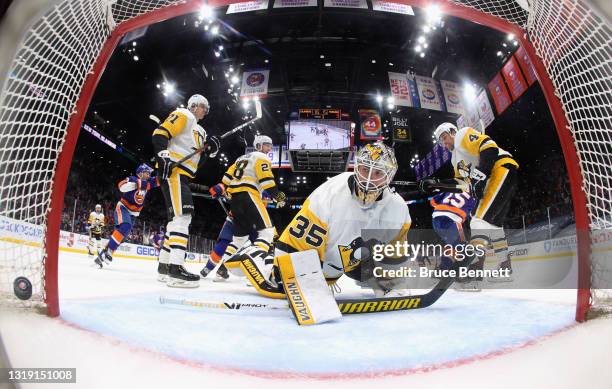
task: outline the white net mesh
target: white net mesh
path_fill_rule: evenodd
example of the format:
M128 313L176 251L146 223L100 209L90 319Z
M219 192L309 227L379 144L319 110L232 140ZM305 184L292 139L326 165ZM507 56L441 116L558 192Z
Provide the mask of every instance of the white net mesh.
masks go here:
M58 156L66 136L67 127L86 78L111 32L120 23L159 8L184 3L179 0L65 0L51 10L28 31L14 59L0 98L0 292L8 296L3 301L14 300L13 283L16 276L26 276L34 285L34 298L27 304L40 303L44 300L44 239L52 184ZM581 0L455 0L454 2L507 20L524 28L543 62L562 102L578 153L593 234L612 227L612 172L612 121L611 86L612 36L609 24ZM612 281L609 251L593 248L591 257L594 289L610 287ZM594 292L598 304L611 295L604 292Z

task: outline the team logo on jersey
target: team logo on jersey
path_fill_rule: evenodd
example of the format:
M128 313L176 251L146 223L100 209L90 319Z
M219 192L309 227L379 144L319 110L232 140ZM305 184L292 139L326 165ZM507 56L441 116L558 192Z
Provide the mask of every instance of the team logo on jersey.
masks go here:
M265 79L265 75L261 73L253 73L248 76L246 80L246 84L251 87L255 87L259 86L263 83Z
M464 160L460 160L457 164L457 170L460 176L464 178L466 178L470 177L471 172L472 168L471 163L467 164Z
M134 200L136 204L141 205L145 202L144 201L146 195L146 191L144 190L140 190L134 193Z
M349 272L358 266L362 261L370 258L372 251L370 248L373 244L380 243L373 239L365 242L361 237L357 237L348 245L338 245L339 253L342 260L344 271Z

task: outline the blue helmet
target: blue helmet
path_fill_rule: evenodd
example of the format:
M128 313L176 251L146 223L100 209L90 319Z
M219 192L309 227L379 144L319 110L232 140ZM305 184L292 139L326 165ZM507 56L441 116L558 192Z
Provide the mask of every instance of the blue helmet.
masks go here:
M146 172L152 173L153 171L153 169L149 166L147 164L143 163L137 167L136 172L137 175L141 173Z

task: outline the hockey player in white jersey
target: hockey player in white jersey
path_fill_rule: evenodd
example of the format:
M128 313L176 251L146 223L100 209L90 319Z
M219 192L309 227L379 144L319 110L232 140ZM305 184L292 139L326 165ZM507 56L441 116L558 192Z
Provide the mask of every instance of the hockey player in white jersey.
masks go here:
M509 210L511 200L516 190L519 166L510 153L499 147L494 140L470 127L466 127L459 130L451 123L441 123L434 132L434 137L443 146L452 152L452 161L456 178L468 179L471 183L473 195L478 201L476 208L470 221L470 226L472 237L472 245L492 245L500 269L512 272L511 261L508 251L508 245L503 227L503 223ZM504 278L491 278L490 281L512 281L511 277ZM426 185L432 180L424 180Z
M249 236L254 228L257 232L257 237L252 243L262 251L268 252L274 237L275 229L262 198L262 192L266 191L276 203L277 207L285 206L286 195L277 188L272 171L272 166L267 155L272 148L272 141L270 137L257 134L253 144L256 150L238 158L228 169L223 177L222 182L230 199L233 218L233 239L226 249L222 259L228 269L232 270L239 267L239 263L230 261L226 263L227 259L231 257L249 241ZM216 193L217 196L224 193Z
M213 136L207 139L206 131L197 123L209 112L210 107L207 99L201 95L197 94L190 97L186 108L179 108L172 112L169 116L153 133L152 140L157 162L157 172L166 204L169 221L166 228L166 235L159 258L158 273L158 279L166 282L169 287L199 287L199 276L188 272L183 266L189 235L189 228L194 210L193 198L189 186L190 180L195 176L198 166L206 158L201 158L201 154L196 154L180 164L176 163L196 150L205 147L204 153L214 158L219 148L219 140Z
M102 211L102 207L100 204L96 204L94 211L90 213L87 223L87 228L89 233L88 252L89 256L93 256L98 254L98 251L102 249L102 241L101 241L103 229L105 225L105 216Z
M240 260L243 270L257 291L266 296L276 298L287 298L292 304L299 324L310 324L335 317L332 311L337 310L333 296L322 296L330 289L325 286L321 289L321 282L308 278L306 285L317 284L319 290L312 301L331 301L324 310L304 302L310 300L306 286L297 291L292 280L300 278L299 273L323 273L319 277L324 285L335 283L343 274L360 279L359 270L370 242L389 243L406 240L411 221L408 207L401 197L390 190L389 185L398 169L393 149L380 142L365 145L357 154L355 172L342 173L328 180L316 189L306 200L297 214L281 235L276 244L274 272L270 278L261 261L262 254L248 249L238 254L235 260ZM308 315L299 315L292 303L301 299L307 307Z

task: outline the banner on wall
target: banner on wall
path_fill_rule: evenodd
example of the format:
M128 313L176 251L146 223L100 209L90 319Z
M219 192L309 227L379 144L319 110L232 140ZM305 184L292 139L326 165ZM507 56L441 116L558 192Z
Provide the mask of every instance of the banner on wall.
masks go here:
M446 105L446 110L449 112L461 115L464 114L464 107L462 89L459 83L445 80L440 80L440 84Z
M515 57L511 57L502 68L502 73L507 84L512 97L513 101L516 101L527 89L527 83L521 72Z
M253 0L239 3L234 3L229 5L226 14L231 14L238 13L255 11L260 10L264 10L268 8L268 0Z
M318 4L317 0L275 0L273 6L273 8L284 8L305 7L310 7L317 6Z
M360 140L377 140L382 139L382 128L381 121L379 113L375 110L369 109L359 109L360 127Z
M477 103L477 110L479 118L482 124L481 133L494 121L495 117L490 103L487 95L486 90L483 89L478 96L476 101Z
M389 77L390 89L392 95L394 99L394 104L398 106L414 107L413 98L411 91L410 85L406 73L388 72Z
M512 102L507 89L500 73L497 73L495 77L488 83L488 88L491 95L493 99L498 115L501 115L505 110Z
M451 153L444 147L436 143L432 151L427 154L424 159L415 165L414 169L416 176L417 181L432 175L440 169L445 163L451 159Z
M521 46L517 50L514 55L516 59L529 86L531 86L537 79L536 73L532 63L527 54L526 50Z
M259 70L245 71L242 76L241 93L240 95L241 99L251 98L256 96L260 98L263 98L267 96L268 89L269 75L269 70L263 70ZM237 4L243 4L242 2Z
M287 146L286 145L282 145L280 155L280 168L291 168L290 158L290 154Z
M414 78L416 82L420 103L420 107L423 108L441 111L443 109L440 96L438 90L437 81L430 77L421 76L417 75Z
M366 0L324 0L324 7L345 8L351 8L368 9L368 6Z
M387 12L408 15L414 15L412 7L408 5L392 2L377 0L372 0L373 10L376 11Z
M390 118L390 122L392 134L392 140L395 142L403 142L407 143L412 141L408 118L405 116L398 114L391 114Z

